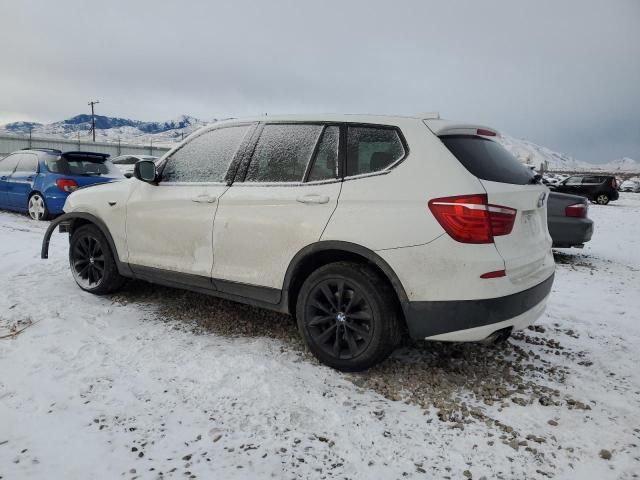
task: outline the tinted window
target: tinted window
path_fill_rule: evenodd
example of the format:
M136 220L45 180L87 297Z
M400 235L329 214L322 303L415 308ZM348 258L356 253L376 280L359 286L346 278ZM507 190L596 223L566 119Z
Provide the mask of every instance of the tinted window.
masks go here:
M535 174L528 168L520 162L503 147L495 141L481 137L456 135L440 137L443 143L469 172L480 179L497 182L522 185L530 183Z
M131 165L135 164L138 160L138 158L134 157L123 157L121 158L115 159L114 158L113 163L119 165Z
M590 176L586 176L588 177L583 177L582 182L582 184L598 184L602 183L603 179L602 177Z
M572 176L567 179L565 183L567 185L578 185L582 183L582 181L583 177L577 176Z
M272 182L301 182L306 168L322 129L319 125L273 125L265 125L254 151L245 181Z
M405 152L403 145L396 130L389 128L367 127L348 127L346 176L350 176L369 173L379 171L384 169L404 156Z
M38 168L38 163L36 155L30 154L22 154L16 169L15 172L33 173L37 172Z
M103 158L74 156L69 158L61 157L53 158L47 158L45 162L48 170L53 173L57 173L65 175L90 176L94 176L107 175L111 177L121 177L122 175L112 162Z
M191 140L169 157L162 173L162 181L167 182L222 182L231 163L250 126L238 126L222 128L206 132Z
M8 174L12 173L17 165L18 161L22 156L22 154L13 154L0 161L0 172L3 172L3 174Z
M325 128L314 160L309 173L308 181L314 181L332 179L337 178L337 165L338 155L339 133L339 127L335 126L330 126Z

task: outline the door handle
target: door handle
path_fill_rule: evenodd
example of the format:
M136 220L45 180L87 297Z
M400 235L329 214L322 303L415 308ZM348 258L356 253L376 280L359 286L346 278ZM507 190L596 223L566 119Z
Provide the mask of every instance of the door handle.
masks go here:
M296 200L301 203L308 204L324 204L328 203L330 199L328 196L324 195L312 194L307 195L299 196Z
M194 197L191 199L193 202L200 203L214 203L217 199L217 197L206 194L202 194Z

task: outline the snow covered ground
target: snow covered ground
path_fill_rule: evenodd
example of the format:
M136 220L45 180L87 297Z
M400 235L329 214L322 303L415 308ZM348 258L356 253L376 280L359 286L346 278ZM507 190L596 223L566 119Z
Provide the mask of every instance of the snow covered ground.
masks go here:
M0 339L0 479L227 478L339 478L362 479L413 478L638 478L640 465L640 194L622 194L621 200L608 206L591 206L590 215L597 223L594 237L584 250L565 250L559 254L556 281L547 311L535 328L517 335L502 349L478 345L408 344L380 367L364 374L345 375L320 365L304 351L285 318L232 303L133 282L123 293L109 297L93 297L77 288L66 266L66 237L54 234L49 261L39 260L40 243L46 226L15 214L0 212L0 337L13 327L34 323L16 337Z

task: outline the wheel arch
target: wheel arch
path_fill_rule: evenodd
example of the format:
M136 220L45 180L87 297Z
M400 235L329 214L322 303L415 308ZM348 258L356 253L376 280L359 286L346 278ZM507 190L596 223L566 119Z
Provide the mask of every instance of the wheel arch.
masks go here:
M66 232L72 235L75 230L83 225L91 224L96 226L105 237L113 254L119 273L124 276L132 276L131 270L128 264L121 262L119 258L115 243L105 223L100 219L94 215L86 212L70 212L62 215L51 222L45 233L43 240L41 251L41 259L48 259L48 251L50 238L56 228L59 227L61 232Z
M388 263L373 251L360 245L349 242L337 241L320 241L305 247L296 254L290 263L285 275L283 290L286 294L283 300L289 312L295 316L295 306L300 289L305 279L316 269L327 264L340 261L352 261L370 265L390 284L396 295L400 308L408 302L408 298L400 280Z

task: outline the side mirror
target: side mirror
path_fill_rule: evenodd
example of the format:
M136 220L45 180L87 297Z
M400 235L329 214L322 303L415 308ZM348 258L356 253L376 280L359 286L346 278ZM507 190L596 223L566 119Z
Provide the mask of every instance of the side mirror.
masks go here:
M135 164L134 169L134 177L139 180L145 182L149 183L153 183L157 181L157 176L156 166L154 162L150 160L140 160Z

